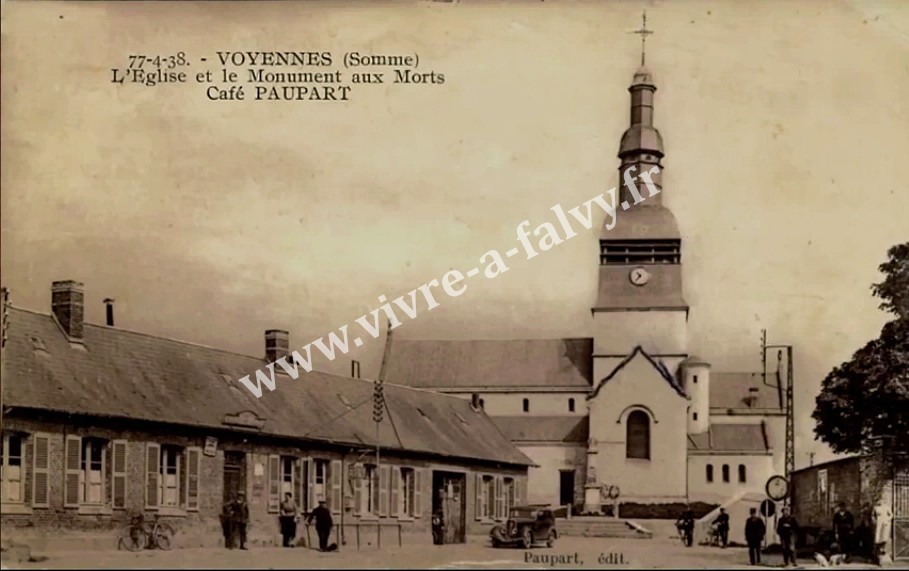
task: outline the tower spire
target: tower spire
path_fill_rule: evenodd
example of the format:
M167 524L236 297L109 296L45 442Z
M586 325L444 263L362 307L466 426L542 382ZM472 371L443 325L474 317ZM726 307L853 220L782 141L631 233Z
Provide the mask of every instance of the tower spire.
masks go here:
M647 29L646 9L642 14L642 27L639 29L632 32L641 36L641 66L643 67L645 64L646 37L654 33L653 31Z

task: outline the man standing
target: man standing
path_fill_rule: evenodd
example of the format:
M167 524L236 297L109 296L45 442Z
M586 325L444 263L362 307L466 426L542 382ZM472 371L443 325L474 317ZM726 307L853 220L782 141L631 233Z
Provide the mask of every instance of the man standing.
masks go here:
M751 565L759 565L761 561L761 547L766 531L766 527L763 521L757 514L756 508L751 508L749 517L747 518L745 526L745 538L748 545L749 557Z
M290 492L287 492L283 501L280 506L280 511L279 520L281 532L283 540L283 547L293 547L292 543L296 533L296 527L297 507Z
M326 506L324 499L319 499L318 506L310 514L307 519L308 524L315 518L315 525L319 541L319 551L326 551L328 548L328 544L330 533L333 523L330 511Z
M847 554L852 553L853 545L852 545L854 522L853 516L846 508L845 503L839 502L837 511L833 517L833 529L836 541L839 545L842 553Z
M695 517L693 512L690 508L690 506L687 506L681 517L676 521L676 526L683 538L684 542L687 547L691 547L693 540L693 531L695 523Z
M227 549L234 549L234 532L232 518L234 500L232 499L223 505L222 512L220 517L224 539L224 544Z
M729 517L724 508L720 508L720 513L714 521L713 524L715 524L721 547L726 548L728 543L729 521Z
M247 527L249 520L249 510L248 505L245 500L245 493L239 492L231 509L231 517L232 525L236 533L239 537L240 550L247 550L246 543Z
M793 548L793 543L800 527L794 517L790 515L788 508L783 508L777 524L776 532L780 539L782 546L784 562L784 566L788 566L791 561L792 565L796 565L796 557Z

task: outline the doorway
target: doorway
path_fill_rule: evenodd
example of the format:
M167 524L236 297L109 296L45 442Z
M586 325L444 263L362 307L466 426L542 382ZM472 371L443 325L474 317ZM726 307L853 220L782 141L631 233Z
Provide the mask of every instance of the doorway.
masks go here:
M432 505L433 513L441 509L444 526L444 532L443 543L447 544L458 543L466 543L466 474L460 473L433 471L432 484L433 495Z
M246 456L244 452L230 451L225 451L225 456L223 474L223 499L225 503L233 500L240 491L246 492Z
M575 474L574 470L560 470L560 486L559 499L560 506L570 505L574 505L575 501Z

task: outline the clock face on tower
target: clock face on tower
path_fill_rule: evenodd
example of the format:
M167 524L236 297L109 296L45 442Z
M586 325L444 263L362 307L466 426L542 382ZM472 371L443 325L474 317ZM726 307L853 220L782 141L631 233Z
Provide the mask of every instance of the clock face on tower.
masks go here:
M629 277L631 283L637 286L642 286L648 283L650 279L651 275L644 267L638 267L631 270Z

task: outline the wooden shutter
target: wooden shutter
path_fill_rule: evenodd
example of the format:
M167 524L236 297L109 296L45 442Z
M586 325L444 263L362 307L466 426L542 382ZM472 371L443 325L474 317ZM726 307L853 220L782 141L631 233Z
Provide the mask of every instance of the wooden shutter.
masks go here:
M412 508L412 513L413 517L417 518L421 517L422 505L423 477L423 469L419 468L415 468L413 473L414 481L414 498Z
M186 491L185 506L188 511L199 511L200 484L202 450L198 447L190 447L186 449Z
M495 519L503 519L504 510L504 481L502 476L496 476L495 481Z
M356 464L352 463L349 463L347 468L348 478L350 480L350 484L352 488L353 502L353 512L355 515L359 515L361 511L362 495L362 488L364 484L363 478L357 479L352 478Z
M379 479L378 486L379 495L378 516L386 516L388 513L388 505L389 499L388 495L389 487L389 466L379 466Z
M33 472L32 479L33 483L32 504L35 507L49 507L49 446L50 436L47 434L39 433L34 435L33 439L34 443L33 448Z
M67 435L65 441L65 458L64 503L64 507L78 507L80 502L81 482L81 455L82 439L78 436Z
M401 470L398 466L389 467L390 473L389 504L389 508L388 515L392 517L398 517L400 515L400 499L401 474Z
M160 445L156 443L146 443L146 461L145 498L145 502L146 508L155 509L159 506L160 500Z
M303 460L299 458L295 458L293 464L293 499L299 511L302 500Z
M475 474L475 519L480 521L483 517L484 510L483 507L484 503L483 486L483 479L482 474Z
M328 500L330 503L330 509L333 514L340 514L342 507L342 460L331 460L330 479L331 485L330 496Z
M126 505L127 469L127 441L123 440L116 440L112 442L112 457L111 461L112 469L112 496L111 494L112 506L115 509L125 509Z
M307 468L306 511L311 512L315 507L315 488L316 460L312 459L308 459L306 462L308 466Z
M279 510L280 500L281 464L281 458L277 455L268 455L268 472L267 476L268 486L268 512L275 513Z

